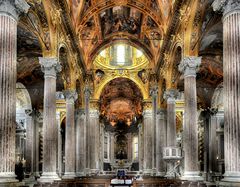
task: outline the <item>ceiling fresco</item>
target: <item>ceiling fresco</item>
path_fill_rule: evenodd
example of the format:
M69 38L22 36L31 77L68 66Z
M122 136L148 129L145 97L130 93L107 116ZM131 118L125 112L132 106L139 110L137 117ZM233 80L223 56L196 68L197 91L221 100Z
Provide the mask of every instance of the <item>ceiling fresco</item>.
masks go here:
M74 85L81 84L81 92L83 96L84 85L87 81L93 90L92 99L101 99L101 114L110 122L115 125L117 121L123 121L127 124L131 124L134 118L140 118L142 111L142 101L150 98L149 91L151 87L150 76L158 73L156 80L159 84L159 104L165 102L162 96L165 90L171 86L183 90L183 78L178 70L178 66L183 56L187 54L184 38L184 33L192 27L193 33L189 34L191 45L197 52L193 54L202 56L202 64L197 75L197 90L199 101L204 106L209 106L213 91L223 81L222 58L223 45L222 34L222 25L220 16L213 12L210 5L212 1L199 1L199 7L191 14L192 8L183 3L178 7L180 1L168 0L57 0L53 1L41 0L26 0L31 7L29 13L20 19L18 27L17 40L17 80L25 85L30 93L30 97L34 99L33 105L42 106L44 76L37 58L43 56L57 56L63 67L62 71L57 78L57 90L61 91ZM126 45L125 50L126 62L117 61L109 54L116 44ZM135 49L139 50L142 55L137 57ZM63 43L66 49L58 51ZM108 55L98 55L105 50ZM197 24L200 34L195 33ZM189 25L191 16L195 16ZM178 21L173 22L176 16ZM91 78L85 80L86 76ZM175 47L179 43L179 48Z
M119 122L123 122L129 126L131 125L133 121L140 117L142 113L142 100L143 98L141 93L139 89L135 84L135 83L128 79L124 78L118 78L113 80L107 85L106 85L102 93L100 100L100 108L102 117L105 117L112 126L114 126Z
M92 60L92 54L108 41L114 39L131 41L151 54L151 57L155 57L153 54L160 50L161 45L165 30L166 25L169 19L169 14L171 10L171 4L164 1L151 0L147 1L138 0L140 1L113 0L109 1L99 0L100 1L92 0L86 0L81 3L75 0L76 1L69 1L69 6L72 12L78 12L77 8L80 12L77 17L72 15L77 36L78 34L79 43L82 48L87 69L91 67L89 64ZM159 4L164 4L164 7L169 7L161 11ZM157 57L151 59L155 64ZM164 21L161 19L164 18Z

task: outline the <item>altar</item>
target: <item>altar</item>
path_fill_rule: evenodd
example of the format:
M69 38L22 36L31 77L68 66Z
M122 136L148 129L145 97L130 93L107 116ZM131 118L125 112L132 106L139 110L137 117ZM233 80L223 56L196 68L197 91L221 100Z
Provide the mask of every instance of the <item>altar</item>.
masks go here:
M127 171L131 171L132 163L133 162L130 162L126 159L121 159L123 160L117 159L115 159L113 163L110 164L111 166L112 171L116 171L120 169L123 169Z

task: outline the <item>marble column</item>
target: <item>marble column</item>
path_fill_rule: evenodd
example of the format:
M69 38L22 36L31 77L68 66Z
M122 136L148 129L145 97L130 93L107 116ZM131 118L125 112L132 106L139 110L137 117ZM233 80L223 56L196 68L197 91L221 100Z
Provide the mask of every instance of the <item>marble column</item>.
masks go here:
M134 161L132 160L133 156L132 154L133 150L132 152L133 148L133 145L132 147L133 143L133 135L130 133L128 133L127 136L127 150L128 148L127 153L127 158L130 162Z
M62 175L62 171L63 173L62 168L62 142L61 127L61 113L62 112L58 111L56 113L57 126L58 132L58 143L57 158L57 172L60 178ZM56 99L58 99L57 97Z
M100 165L99 167L100 161L100 157L99 153L100 153L99 147L100 143L100 132L99 115L99 111L96 109L90 109L89 114L89 137L88 141L89 140L87 144L89 145L89 157L90 167L90 171L92 175L96 175L99 171Z
M152 173L152 155L153 157L152 150L153 146L152 148L153 141L152 143L153 137L152 139L153 134L153 130L152 109L147 109L143 111L143 137L144 141L143 145L144 149L143 164L143 174L146 175L151 175Z
M156 162L157 171L157 175L160 176L165 176L166 172L166 164L164 160L163 159L163 148L166 147L167 136L167 126L166 111L165 109L161 109L158 111L157 118L157 126L156 131L157 133L156 138L157 136L156 145L156 158L157 164Z
M104 130L105 126L104 123L100 123L99 126L100 124L100 134L99 136L100 140L99 144L100 142L99 149L99 157L100 161L99 165L100 173L103 173L104 167L103 169L104 163L104 134L105 136ZM108 144L109 146L109 142L108 140ZM109 153L109 150L108 151Z
M159 87L155 86L151 88L150 93L150 94L152 98L152 103L153 109L152 116L153 114L152 118L153 122L152 123L152 128L153 132L152 137L152 174L155 175L156 175L156 123L157 119L156 121L157 113L157 102L158 92L158 88Z
M89 113L90 101L91 91L89 87L87 85L84 91L84 97L85 109L84 107L85 111L85 119L86 127L85 136L86 134L85 141L86 139L85 144L85 146L84 144L86 152L85 155L86 165L85 170L85 174L88 175L90 174L90 146L88 142L90 141L90 127L89 122L90 124L89 116L90 114Z
M209 132L209 174L211 178L211 175L215 175L215 174L217 170L217 151L218 147L216 146L217 138L217 122L218 120L215 113L211 117L210 121Z
M143 144L144 146L143 141L143 126L144 125L140 124L138 126L138 151L139 167L139 172L142 173L143 169Z
M39 180L41 182L53 182L54 180L58 180L59 178L56 172L57 168L57 148L58 142L57 144L58 131L56 117L56 73L60 71L61 71L61 67L56 58L44 58L40 57L39 59L44 75L45 80L44 81L44 98L43 131L43 171L42 175Z
M75 158L76 149L75 144L76 146L75 140L76 136L75 135L75 119L74 115L75 113L75 109L74 105L77 98L77 94L75 90L66 90L64 93L66 100L66 130L65 149L65 172L63 178L71 179L76 177Z
M37 111L35 111L33 115L34 117L35 130L34 135L35 140L34 149L34 153L35 157L34 162L34 176L36 177L40 177L39 168L39 147L40 143L39 139L40 131L40 126L42 126L43 120L43 116L41 112Z
M175 99L176 99L178 95L178 91L174 89L170 89L166 91L165 91L164 95L164 99L168 100L167 101L167 146L176 146L176 118L175 103Z
M78 109L76 113L77 117L76 115L76 175L79 176L83 176L85 175L84 171L86 167L86 147L84 146L86 141L86 131L85 114L84 109Z
M239 86L240 78L239 74L240 70L240 20L240 0L215 0L213 4L213 10L223 10L223 69L224 82L223 86L224 90L224 132L225 164L225 172L223 181L230 182L235 182L240 183L240 130L239 126L240 120L240 105L239 107L240 99L240 91Z
M201 63L201 57L185 57L182 61L179 66L179 71L184 74L184 95L185 101L184 112L184 122L183 135L184 157L184 168L185 170L182 179L189 180L201 180L203 179L200 175L198 157L198 135L197 112L197 104L196 81L196 74L197 70Z
M16 117L16 71L17 37L17 24L20 13L26 13L29 8L28 4L23 0L18 0L13 1L5 0L1 0L0 3L0 53L0 106L1 104L0 113L0 183L15 181L15 176L14 172L15 166L15 139Z
M110 153L110 163L114 163L115 157L115 151L114 153L115 147L115 142L114 133L109 133L110 139L110 150L108 150Z
M32 110L27 110L25 111L26 115L26 149L26 167L25 174L27 178L32 177L33 177L34 161L34 150L35 146L34 131L34 125L32 117Z

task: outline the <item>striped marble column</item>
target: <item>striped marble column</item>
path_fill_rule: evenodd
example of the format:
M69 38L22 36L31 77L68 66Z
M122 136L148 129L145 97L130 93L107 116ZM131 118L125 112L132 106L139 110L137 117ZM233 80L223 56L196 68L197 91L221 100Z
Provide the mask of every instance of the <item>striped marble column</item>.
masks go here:
M157 86L153 86L150 91L150 94L152 98L152 103L153 109L152 116L153 114L152 118L153 122L152 123L153 127L152 127L153 132L152 137L152 175L156 175L157 174L156 165L156 142L158 137L156 135L156 127L157 123L156 125L157 117L157 102L158 92L158 88Z
M237 182L240 186L240 130L239 126L240 120L240 105L239 107L240 99L240 91L239 87L240 82L240 78L239 74L240 70L240 0L224 0L220 1L215 0L213 4L213 10L223 10L223 64L224 88L224 133L225 165L225 172L223 181L230 182ZM228 183L226 186L230 186Z
M163 148L166 147L167 136L167 127L166 110L164 109L159 109L158 112L157 119L156 134L157 132L156 138L157 136L156 145L156 158L157 164L156 162L157 170L157 175L161 176L165 176L166 172L166 163L163 159Z
M23 0L13 1L5 0L1 0L0 3L0 107L0 171L0 183L4 182L8 182L15 181L15 176L14 172L15 164L15 143L16 109L16 56L17 48L16 50L17 34L17 23L20 13L24 13L28 11L29 7L27 3Z
M35 144L34 135L34 125L32 117L33 113L32 110L25 110L26 116L26 163L25 176L28 177L33 177L34 161L34 148Z
M168 100L167 101L167 146L176 146L176 118L175 103L175 99L176 99L178 95L178 91L174 89L168 89L170 90L166 90L164 94L164 99Z
M43 126L43 173L39 180L41 182L51 182L55 180L58 180L59 178L56 172L57 168L57 147L58 143L57 139L58 135L58 130L56 118L56 73L60 71L61 71L61 67L58 63L57 59L55 58L44 58L40 57L39 60L43 71L45 80L44 81L44 103Z
M78 177L83 176L85 171L84 171L86 167L86 148L85 144L86 140L86 128L85 117L85 113L84 109L78 109L76 112L76 174Z
M153 153L152 155L153 149L152 144L153 144L152 140L153 140L152 136L153 136L153 121L152 117L153 117L152 111L153 113L152 109L148 108L150 109L145 109L143 112L143 150L144 148L143 155L143 174L146 175L152 175L152 159Z
M184 123L183 134L184 156L184 175L181 179L188 180L204 180L200 175L198 159L198 135L197 112L197 104L196 81L196 74L197 70L201 63L201 57L196 57L185 57L182 61L179 66L179 71L184 74L184 96L185 100L184 113Z
M178 91L175 89L169 89L165 91L164 95L164 99L168 100L167 101L167 143L167 147L176 147L176 114L175 107L176 103L175 99L176 99L178 95ZM174 169L175 163L173 162L167 162L167 172L165 176L166 177L170 178L174 177L173 173L172 172Z
M89 147L89 153L90 169L91 175L96 175L99 171L100 165L99 167L100 161L100 157L99 153L100 153L99 147L100 143L100 130L99 117L99 113L98 109L90 109L89 112L89 137L88 141Z
M85 171L84 171L86 175L89 175L91 173L90 170L90 144L87 142L90 142L90 127L89 114L90 116L89 112L90 104L91 91L89 87L87 85L84 90L84 94L85 108L84 107L85 113L85 121L86 125L85 134L85 145L84 143L86 153L85 154L85 160L86 164Z
M75 178L76 176L75 159L76 148L75 123L75 119L74 115L75 113L75 109L74 105L76 98L77 100L77 95L76 91L72 90L66 90L64 93L66 100L66 129L65 148L65 172L63 178L69 178L67 179Z

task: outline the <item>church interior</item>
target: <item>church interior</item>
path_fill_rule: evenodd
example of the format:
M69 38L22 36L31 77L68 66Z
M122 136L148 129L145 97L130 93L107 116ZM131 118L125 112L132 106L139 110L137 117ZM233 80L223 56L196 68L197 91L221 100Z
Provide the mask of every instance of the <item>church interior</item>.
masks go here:
M240 186L240 100L240 17L240 0L0 0L0 187L105 187L116 186L151 187L172 186L200 187L214 186L225 187Z

